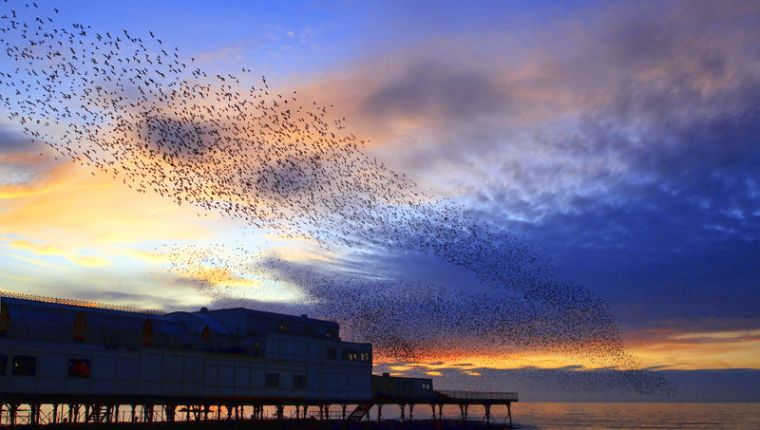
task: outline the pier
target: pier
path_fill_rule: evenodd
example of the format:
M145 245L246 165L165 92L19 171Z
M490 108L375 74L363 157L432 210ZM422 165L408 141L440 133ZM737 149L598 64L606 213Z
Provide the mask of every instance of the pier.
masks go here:
M315 401L284 399L239 399L179 398L172 399L105 397L37 396L3 396L0 406L0 428L21 428L51 425L56 428L100 428L116 426L150 428L178 427L209 428L222 424L235 427L244 425L259 428L297 428L299 422L315 428L332 428L339 423L342 428L385 428L381 424L388 421L383 416L383 408L397 406L401 416L390 421L406 423L405 428L438 428L435 424L449 428L459 428L465 426L469 428L512 428L512 403L518 401L518 393L457 391L433 391L433 396L427 400L411 397L378 395L371 402L357 403ZM506 422L492 426L492 410L497 407L503 407L507 418ZM485 411L484 420L473 420L469 414L471 406L481 406ZM444 416L444 407L449 405L458 406L459 416Z
M341 340L338 323L301 316L284 315L241 308L168 313L163 314L0 292L0 427L39 426L43 425L89 427L122 425L146 427L171 426L186 423L207 426L258 422L262 426L287 427L300 420L318 426L384 423L383 412L396 405L401 413L394 422L424 427L424 422L471 423L470 407L481 406L486 411L482 424L491 424L493 408L504 407L511 427L511 404L518 401L517 393L434 390L433 379L372 374L372 344ZM444 416L443 408L449 405L457 406L459 413L455 419Z

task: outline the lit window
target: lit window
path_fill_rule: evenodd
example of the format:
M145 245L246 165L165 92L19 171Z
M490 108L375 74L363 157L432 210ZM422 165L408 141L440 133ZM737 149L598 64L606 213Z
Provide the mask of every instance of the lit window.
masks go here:
M7 356L3 355L0 355L0 375L4 375L6 374L7 362Z
M267 373L265 383L266 387L272 388L279 387L280 383L280 375L277 373Z
M90 378L90 360L82 359L69 359L69 367L68 376L75 378Z
M358 352L354 350L343 350L342 352L342 356L344 360L351 361L358 361L360 360L360 356Z
M278 327L278 330L281 332L287 332L289 328L288 324L284 322L281 322Z
M306 375L294 375L294 380L293 384L294 388L302 388L300 389L306 388L307 384L307 380Z
M34 376L36 373L36 357L28 356L14 356L13 359L12 374L19 376Z
M367 362L371 361L371 356L369 352L362 352L361 355L361 361L363 361Z

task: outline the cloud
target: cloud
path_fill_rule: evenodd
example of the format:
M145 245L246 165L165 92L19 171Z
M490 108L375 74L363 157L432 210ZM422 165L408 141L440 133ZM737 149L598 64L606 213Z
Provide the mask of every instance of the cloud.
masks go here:
M720 320L736 328L757 323L760 296L752 281L760 275L754 262L760 258L760 158L760 115L755 104L760 95L760 54L756 45L760 32L752 20L760 14L756 3L673 2L654 9L622 4L579 10L579 21L570 17L537 33L532 27L524 52L510 44L511 51L493 49L498 39L521 40L521 28L480 33L464 41L453 39L429 41L344 70L301 91L321 100L333 100L359 131L372 138L372 150L401 171L410 172L424 186L451 195L493 223L503 225L550 255L559 276L585 285L614 302L620 318L632 327L665 322L669 317L699 325L707 313L717 327ZM473 39L480 41L476 48L467 44Z
M672 383L672 389L666 393L660 392L641 394L619 389L623 385L620 380L632 376L619 373L613 373L606 369L584 369L571 366L553 369L525 367L505 369L469 368L443 364L433 367L411 363L403 365L378 365L374 372L390 372L396 375L423 377L429 372L437 372L432 382L436 390L451 389L481 391L511 391L519 393L520 402L621 402L643 402L664 401L687 402L756 402L760 398L755 388L760 380L760 369L736 369L714 370L707 369L685 370L650 370L653 374ZM519 404L513 405L513 413L518 423L526 413Z
M27 150L30 145L32 147L31 140L8 125L0 124L0 153L4 155L15 152Z
M7 245L12 249L30 252L37 255L44 256L59 256L64 258L74 264L85 267L98 267L108 265L109 261L104 258L92 255L84 255L72 250L65 249L54 245L43 243L37 243L24 240L13 240Z
M486 71L431 60L408 64L397 74L389 73L384 82L370 92L360 106L362 114L384 121L408 120L426 122L432 118L466 122L502 109L509 104L508 88Z

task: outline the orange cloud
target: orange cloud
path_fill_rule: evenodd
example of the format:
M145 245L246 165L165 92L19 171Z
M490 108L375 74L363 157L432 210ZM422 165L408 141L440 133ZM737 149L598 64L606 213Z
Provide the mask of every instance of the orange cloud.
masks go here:
M640 367L647 368L692 370L697 369L718 369L741 368L760 369L760 330L729 330L709 332L679 332L671 330L666 333L659 329L659 335L647 338L641 333L632 333L637 341L627 346L626 351L638 358ZM392 358L376 355L374 364L387 365L390 370L403 374L412 371L434 372L446 369L456 369L465 373L478 373L476 369L517 369L526 367L547 369L558 368L568 368L595 369L609 367L604 363L586 360L581 357L527 350L507 351L491 350L482 350L474 352L464 348L458 350L446 348L446 351L437 351L428 358L424 358L413 364L395 362ZM647 331L648 335L652 336L652 331Z
M84 255L80 254L75 251L48 244L31 242L24 240L12 240L8 246L12 249L27 251L38 255L47 256L60 256L77 265L87 267L98 267L107 265L110 263L107 259L90 255Z
M4 210L0 214L0 235L6 236L23 237L31 242L49 242L73 244L90 247L136 243L147 241L200 239L210 237L211 233L198 218L196 210L188 207L180 207L158 196L138 193L129 189L115 179L102 174L92 174L67 163L57 167L35 182L14 186L3 186L0 192L7 199Z

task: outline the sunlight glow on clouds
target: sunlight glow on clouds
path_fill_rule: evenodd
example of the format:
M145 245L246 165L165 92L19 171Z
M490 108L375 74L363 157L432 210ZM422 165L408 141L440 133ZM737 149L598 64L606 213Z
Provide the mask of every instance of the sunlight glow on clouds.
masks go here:
M399 171L413 175L423 187L453 197L484 217L506 225L551 253L559 273L611 300L629 326L623 336L645 367L676 369L760 368L758 268L760 227L757 171L760 130L756 105L760 91L756 4L673 3L655 12L624 4L575 10L574 14L540 31L497 24L467 30L467 39L455 32L419 36L414 44L393 44L316 69L279 77L281 88L297 88L304 98L333 103L359 137L372 139L368 148ZM0 260L3 289L166 308L191 307L240 299L292 304L304 298L294 285L246 276L245 267L202 265L193 270L170 271L169 247L191 243L245 243L247 253L263 249L292 262L322 265L347 272L383 268L382 276L423 276L444 284L446 267L434 261L379 255L353 256L327 252L310 242L282 239L270 232L253 231L239 224L148 194L138 194L116 179L53 160L48 152L28 145L4 122L0 131ZM246 35L198 54L200 60L231 68L247 58L287 63L286 53L326 53L309 24ZM391 366L395 372L418 371L437 376L453 368L477 377L482 369L593 367L593 363L531 351L491 354L452 350L449 360ZM684 323L673 329L647 330L640 327L662 324L674 314ZM472 279L456 278L458 288L479 288Z

